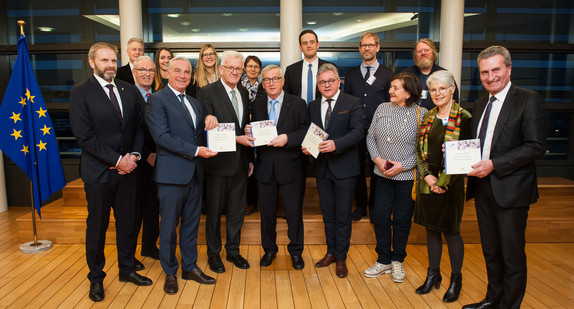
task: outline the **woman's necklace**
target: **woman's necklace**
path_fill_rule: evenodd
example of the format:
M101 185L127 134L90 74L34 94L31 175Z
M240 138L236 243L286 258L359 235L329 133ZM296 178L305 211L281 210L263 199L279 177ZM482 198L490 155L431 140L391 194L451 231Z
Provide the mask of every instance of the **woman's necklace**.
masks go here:
M391 136L391 124L393 109L395 108L395 104L391 104L391 107L390 112L388 117L387 128L387 133L386 142L392 144L396 142L404 129L408 120L409 114L410 116L410 111L407 109L405 117L400 128L397 132L397 135L392 140Z

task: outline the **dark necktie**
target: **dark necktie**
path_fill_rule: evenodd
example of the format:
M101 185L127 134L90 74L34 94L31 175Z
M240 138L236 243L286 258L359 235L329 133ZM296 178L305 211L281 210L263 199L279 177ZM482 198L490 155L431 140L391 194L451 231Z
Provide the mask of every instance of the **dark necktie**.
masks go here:
M119 101L118 101L116 96L113 90L114 86L113 84L109 84L105 86L109 89L109 94L111 102L115 109L120 120L121 121L123 121L122 113L119 105Z
M489 121L490 114L492 109L493 102L496 100L496 96L491 96L491 97L489 101L485 110L481 124L480 131L478 137L480 141L481 153L482 153L484 146L485 139Z
M367 66L366 69L367 71L364 78L365 83L367 82L370 77L370 71L371 67L369 66Z
M178 97L179 97L182 104L185 110L188 111L189 114L192 119L192 123L193 121L193 116L191 114L192 111L190 111L185 103L185 95L183 94L179 94ZM194 129L195 127L195 123L193 123L194 125Z
M307 106L313 99L313 88L314 86L313 81L312 64L309 64L308 74L307 89Z
M145 100L147 104L147 101L149 97L151 94L150 92L146 92Z
M328 105L327 112L326 110L325 117L325 127L323 128L327 129L331 116L332 110L331 105L332 99L328 99L327 101Z

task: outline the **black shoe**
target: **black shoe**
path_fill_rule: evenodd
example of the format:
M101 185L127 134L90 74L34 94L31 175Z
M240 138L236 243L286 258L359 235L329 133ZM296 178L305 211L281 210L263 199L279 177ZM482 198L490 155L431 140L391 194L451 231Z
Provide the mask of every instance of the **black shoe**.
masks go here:
M260 262L260 266L263 267L267 267L271 265L273 260L275 259L276 255L275 253L265 253L261 259Z
M304 268L305 264L303 259L301 255L293 255L291 256L292 264L293 268L297 270L301 270Z
M439 269L434 270L429 268L428 271L427 276L423 285L418 288L417 288L415 292L420 295L428 294L431 291L432 289L434 285L435 289L439 289L442 279L441 274Z
M104 293L103 284L99 282L91 282L90 285L89 297L91 301L98 302L104 300L105 295Z
M353 221L357 221L361 220L362 217L366 217L367 215L366 210L364 209L356 209L351 215L351 217Z
M152 280L135 272L132 273L128 275L120 274L119 275L119 281L122 282L130 282L136 284L134 285L143 286L148 286L153 284Z
M159 251L158 249L154 249L156 250L144 251L142 249L141 254L142 256L147 257L153 258L153 259L157 260L161 259L159 257Z
M248 269L250 266L247 260L243 258L240 254L238 254L231 256L227 255L226 260L233 263L236 267L243 269Z
M182 274L182 279L187 280L193 280L201 284L215 284L216 282L217 281L213 278L204 274L199 268L196 268L190 271L183 271Z
M448 303L456 301L458 298L461 290L462 284L462 275L460 274L451 274L450 284L448 289L443 298L443 302L447 302Z
M498 304L490 301L491 300L485 299L478 303L470 304L469 304L462 307L462 309L496 309L498 308Z
M216 273L223 273L225 272L225 268L218 254L214 256L209 256L208 259L208 263L211 270Z
M164 290L166 294L172 295L177 293L178 291L178 286L177 277L174 275L167 275L165 281L164 286Z
M142 262L136 259L133 260L135 260L134 265L134 270L136 271L140 271L145 269L145 267Z

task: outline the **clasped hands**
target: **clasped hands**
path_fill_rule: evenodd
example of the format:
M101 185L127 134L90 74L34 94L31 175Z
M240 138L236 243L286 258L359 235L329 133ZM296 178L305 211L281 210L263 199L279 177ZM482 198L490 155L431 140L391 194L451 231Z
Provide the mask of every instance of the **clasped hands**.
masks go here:
M112 170L117 170L119 175L125 175L131 173L137 166L137 158L136 156L129 153L126 153L120 160L116 166L108 168Z

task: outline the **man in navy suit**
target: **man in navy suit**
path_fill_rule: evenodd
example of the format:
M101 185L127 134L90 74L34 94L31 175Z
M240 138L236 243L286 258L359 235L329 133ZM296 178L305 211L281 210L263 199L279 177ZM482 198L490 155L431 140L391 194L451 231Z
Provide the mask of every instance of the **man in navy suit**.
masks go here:
M473 170L468 174L467 199L475 199L476 210L488 279L487 293L483 301L462 307L468 309L505 308L519 309L525 293L527 280L527 267L525 249L525 235L529 206L537 201L538 197L536 169L535 161L546 153L547 118L542 99L538 93L515 86L510 80L512 64L510 54L507 49L501 46L491 46L481 52L478 57L478 64L481 81L488 94L476 101L473 110L473 135L481 140L482 161L472 166Z
M327 245L327 253L321 260L316 263L316 267L326 267L336 261L336 275L341 278L347 277L348 272L345 261L349 250L352 225L351 214L352 201L356 181L356 177L359 173L359 162L357 145L364 136L363 112L360 99L339 91L340 81L337 68L332 64L325 64L318 69L317 82L322 96L313 101L309 105L310 121L316 124L329 134L328 139L319 144L319 155L315 162L316 179L325 229L325 233ZM311 154L302 146L303 152L307 155Z
M175 255L177 243L176 227L180 223L180 247L183 279L196 281L202 284L215 284L215 279L204 274L197 266L197 236L201 212L203 173L198 157L209 158L218 154L201 145L203 144L204 128L212 128L218 123L214 116L208 116L204 119L205 114L199 101L186 94L185 90L191 79L191 64L187 58L181 56L171 59L168 68L168 85L150 97L146 111L146 121L151 134L156 143L156 157L155 180L158 185L158 196L160 203L161 222L160 231L160 261L166 276L164 291L168 294L174 294L178 292L176 273L179 265Z
M357 67L351 70L345 77L344 92L361 99L362 103L365 121L365 133L368 131L374 114L379 104L389 101L389 91L390 83L393 73L392 71L377 61L377 53L380 48L379 38L374 32L365 32L360 38L359 49L362 59L362 63ZM357 208L352 214L352 220L358 220L367 215L367 206L368 204L370 213L374 204L373 193L375 189L375 179L373 176L370 182L371 194L367 195L367 189L365 175L366 141L364 137L359 144L359 150L360 174L357 179L357 183L355 191L355 197ZM373 161L369 159L369 168L372 173L374 166Z
M118 255L119 278L120 282L130 282L141 286L153 284L151 280L135 272L134 218L135 212L137 174L136 163L141 157L145 131L141 109L136 92L132 85L115 79L117 64L117 47L106 42L99 42L92 45L89 51L89 64L93 70L93 76L77 85L71 90L70 109L70 125L76 139L82 150L80 165L80 174L83 181L87 202L88 216L86 222L86 258L89 270L88 278L90 282L89 298L96 302L104 299L103 279L107 275L103 270L105 263L104 251L106 231L109 224L110 209L113 208L116 221L116 239Z
M133 37L128 40L127 49L127 53L129 60L127 64L117 69L117 79L120 79L133 85L135 82L134 76L132 71L134 67L133 62L139 57L143 55L144 51L144 43L142 39Z
M290 242L287 248L291 256L293 268L300 270L304 268L304 262L301 255L304 247L304 238L302 214L302 201L299 197L305 180L303 172L303 155L300 150L302 141L309 126L308 113L305 101L296 96L286 93L282 90L284 81L282 77L281 68L275 65L269 65L262 70L262 83L267 95L259 97L253 102L252 111L252 121L274 120L278 136L267 145L257 147L257 156L255 174L258 186L261 214L261 235L262 245L265 253L260 262L260 266L265 267L270 266L278 251L276 240L276 214L279 203L279 193L281 195L288 226L287 234Z

